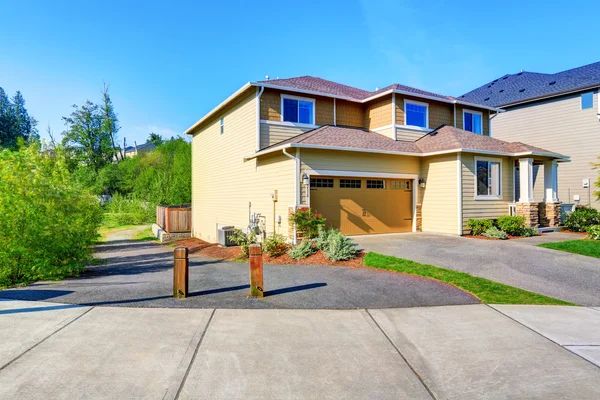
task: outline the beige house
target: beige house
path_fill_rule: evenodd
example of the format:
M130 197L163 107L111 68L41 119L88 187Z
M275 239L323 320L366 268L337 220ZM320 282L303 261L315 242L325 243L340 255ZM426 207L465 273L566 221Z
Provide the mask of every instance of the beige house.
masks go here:
M460 235L469 232L466 223L470 218L494 218L511 213L523 213L534 227L539 223L551 226L557 224L557 163L569 160L566 156L518 142L510 143L489 137L490 116L497 116L503 110L396 84L371 92L313 77L299 77L248 83L189 128L186 133L192 135L192 235L208 241L216 241L218 227L233 226L244 229L256 224L265 232L278 232L295 239L293 226L288 223L288 214L298 207L309 207L323 214L330 225L349 235L418 231L436 232ZM547 200L542 205L528 201L533 197L533 167L542 162L549 171L545 181ZM520 198L517 204L514 200L514 170L520 166Z
M600 210L600 203L594 193L600 189L594 187L599 171L593 168L592 163L600 162L600 108L598 96L600 85L600 62L552 74L525 72L505 75L462 96L464 100L472 101L503 108L506 112L493 118L491 131L494 138L509 141L523 141L538 146L557 150L570 156L570 162L561 165L558 171L559 190L558 197L562 202L590 205ZM544 165L534 164L534 201L541 201L544 196Z

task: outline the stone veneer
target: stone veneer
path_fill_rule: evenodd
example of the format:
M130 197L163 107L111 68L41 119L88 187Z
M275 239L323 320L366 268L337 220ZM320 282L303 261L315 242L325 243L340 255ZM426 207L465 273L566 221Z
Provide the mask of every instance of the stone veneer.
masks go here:
M516 215L525 217L525 225L530 227L537 228L539 225L539 203L516 203Z
M416 231L421 232L422 230L422 204L417 204L416 207Z
M539 224L542 226L553 227L557 227L560 223L561 203L539 203Z

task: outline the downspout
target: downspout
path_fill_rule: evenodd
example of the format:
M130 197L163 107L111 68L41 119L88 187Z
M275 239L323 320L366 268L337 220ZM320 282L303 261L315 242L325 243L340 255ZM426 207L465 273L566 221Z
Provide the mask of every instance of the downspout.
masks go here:
M492 119L496 117L499 113L498 111L492 116L490 116L490 112L488 109L488 122L489 126L488 129L488 133L489 137L492 137Z
M455 129L457 127L456 122L456 103L453 104L454 109L453 113L454 121L454 125Z
M294 194L294 212L299 203L299 196L300 198L299 191L300 187L299 186L300 162L299 157L293 155L287 152L286 148L282 149L283 154L295 161L294 162L294 189L295 187ZM296 226L294 224L294 232L293 243L296 244L297 238ZM297 155L299 150L297 149Z
M397 140L397 136L396 123L397 122L396 117L396 100L395 93L392 93L392 124L393 134L392 136L394 140Z
M264 86L261 86L260 89L257 86L256 103L256 151L260 151L260 100L261 96L264 91Z
M333 98L333 125L336 126L337 126L337 115L336 117L337 109L336 98Z

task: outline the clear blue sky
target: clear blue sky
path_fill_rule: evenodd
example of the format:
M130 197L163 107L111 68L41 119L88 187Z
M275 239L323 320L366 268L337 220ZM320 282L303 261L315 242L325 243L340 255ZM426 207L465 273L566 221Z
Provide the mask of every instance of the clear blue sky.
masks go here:
M42 137L49 123L57 136L64 128L61 117L69 114L71 104L82 104L87 98L99 102L103 81L110 84L113 100L122 125L120 136L143 143L152 130L167 136L179 134L246 82L263 79L267 74L274 78L313 75L370 90L393 83L400 83L444 94L457 96L504 74L520 71L554 72L599 61L597 25L593 20L600 12L600 1L557 2L547 1L367 1L328 2L324 1L212 1L208 2L126 1L0 1L2 32L0 39L0 85L12 96L17 89L23 92L30 113L39 120Z

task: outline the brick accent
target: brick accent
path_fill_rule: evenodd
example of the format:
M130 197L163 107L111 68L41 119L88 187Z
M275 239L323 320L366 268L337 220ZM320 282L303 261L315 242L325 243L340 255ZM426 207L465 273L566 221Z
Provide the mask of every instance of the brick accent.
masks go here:
M417 204L416 207L416 231L421 232L422 230L422 204Z
M525 225L531 227L537 228L539 225L539 203L516 203L516 214L520 216L525 216Z
M539 225L549 227L554 227L559 226L560 222L560 214L561 210L560 203L539 203Z

